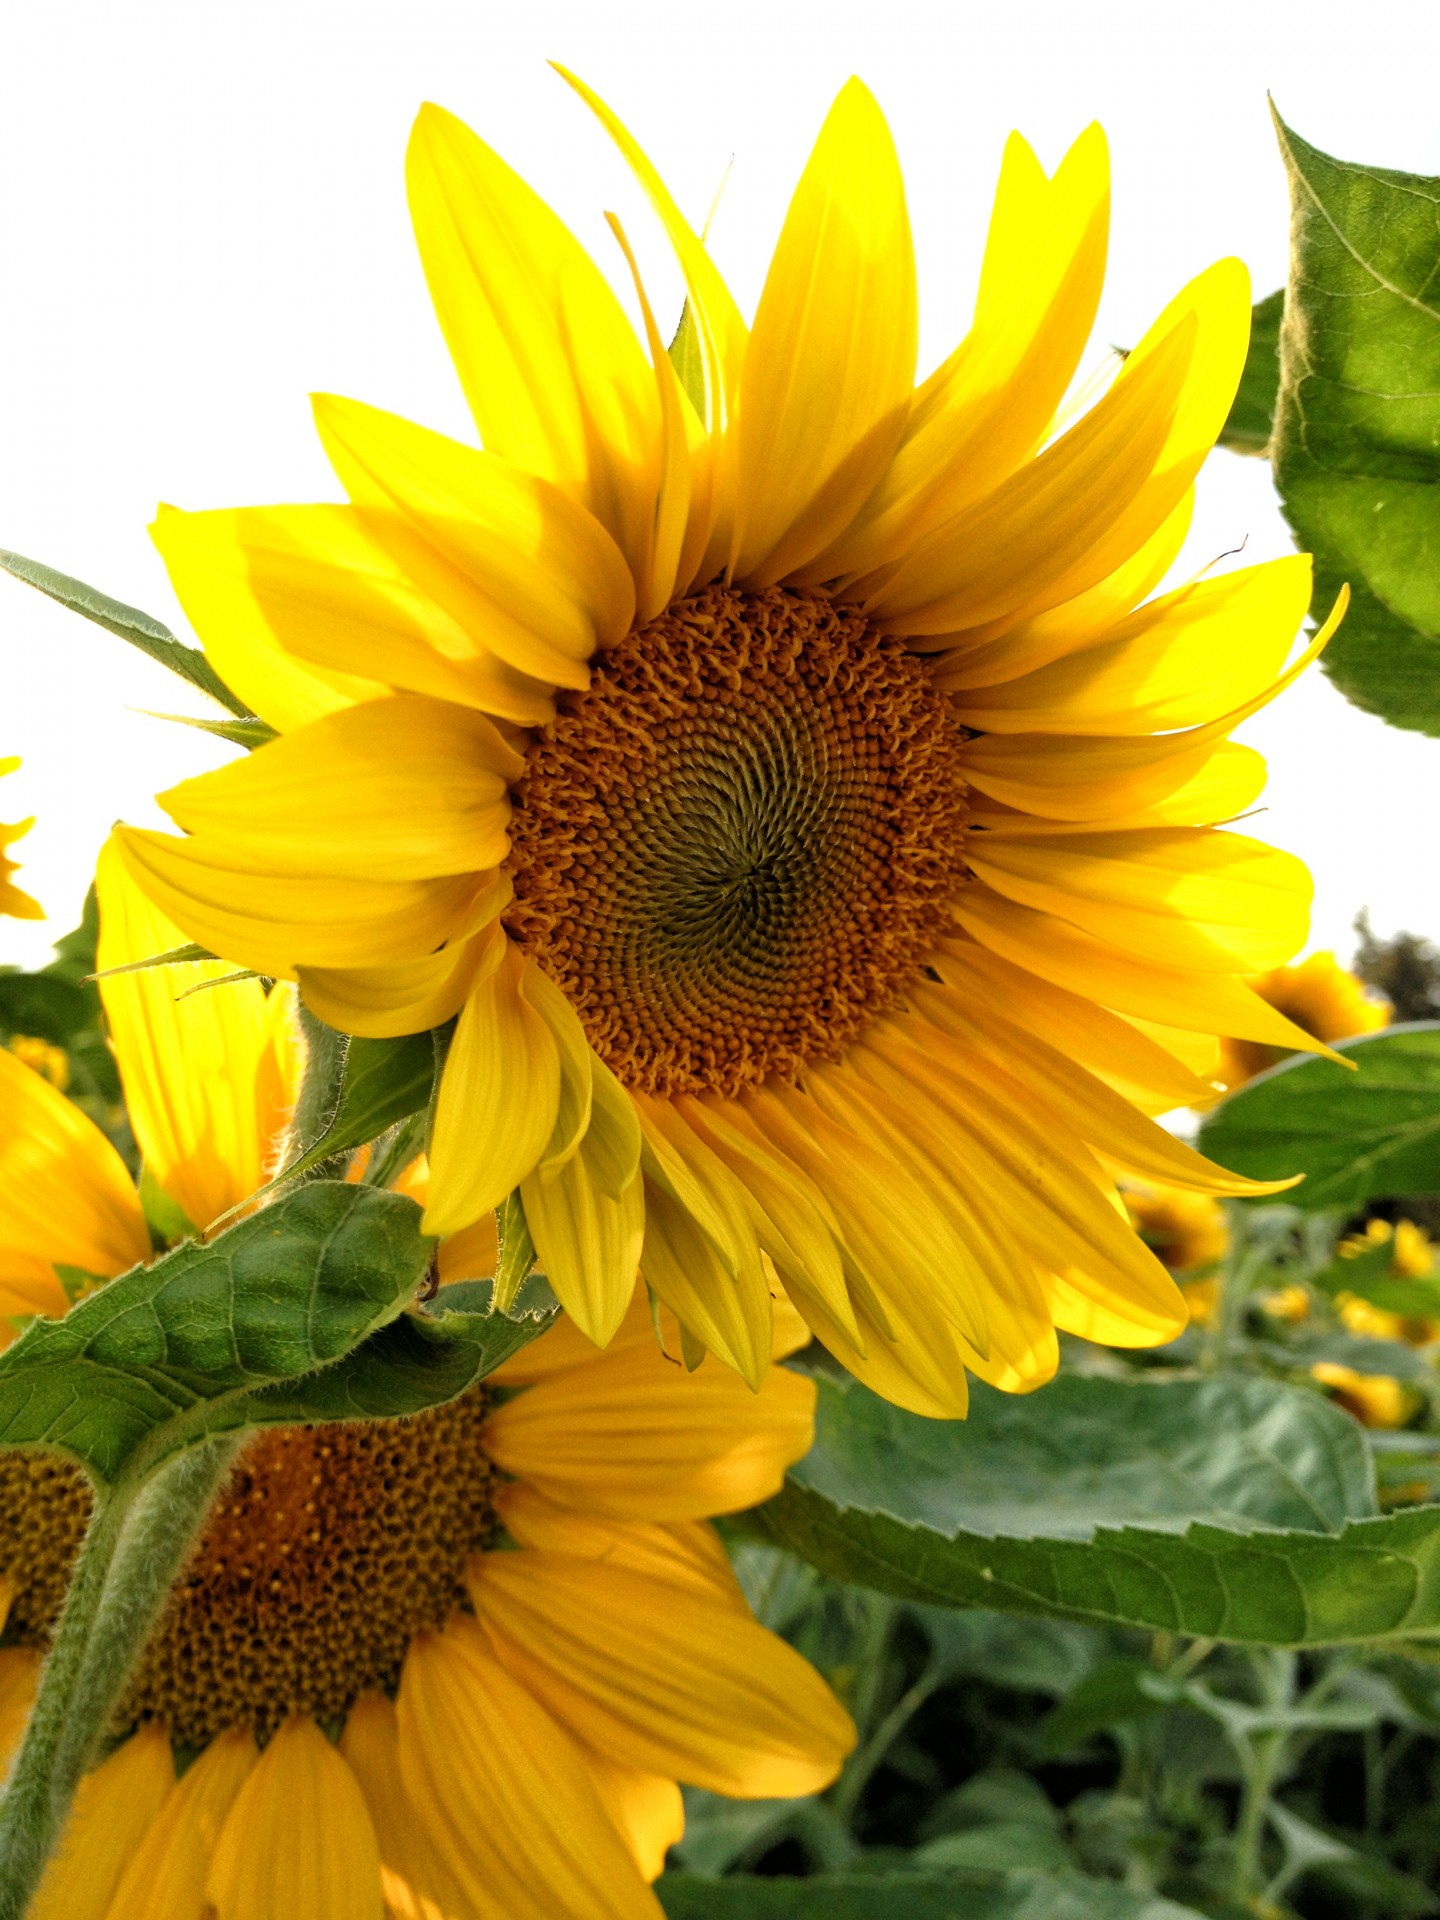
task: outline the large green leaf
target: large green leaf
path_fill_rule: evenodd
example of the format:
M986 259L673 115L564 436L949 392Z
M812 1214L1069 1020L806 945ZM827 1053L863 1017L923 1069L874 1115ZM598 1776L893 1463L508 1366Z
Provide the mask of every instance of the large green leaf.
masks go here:
M1351 701L1399 726L1440 735L1440 180L1341 161L1313 147L1276 119L1292 197L1292 271L1281 337L1281 380L1272 448L1277 486L1297 537L1316 557L1316 614L1327 611L1341 582L1349 581L1353 596L1349 614L1324 657L1325 670Z
M1286 1202L1305 1209L1355 1209L1374 1198L1440 1193L1440 1023L1421 1023L1338 1043L1336 1050L1355 1063L1355 1071L1318 1058L1298 1056L1279 1065L1241 1089L1203 1121L1199 1137L1203 1151L1223 1165L1254 1178L1269 1179L1305 1173L1303 1184L1285 1194Z
M1279 341L1285 296L1282 288L1255 305L1252 312L1251 332L1246 361L1236 396L1219 438L1219 444L1243 455L1264 456L1269 450L1279 386Z
M718 1879L679 1874L664 1875L655 1886L668 1920L1201 1920L1196 1912L1155 1895L1130 1891L1118 1883L1065 1874L1015 1870L1004 1873L925 1872L827 1874L804 1878L734 1876Z
M128 1470L147 1473L171 1454L213 1435L256 1425L406 1415L453 1398L550 1323L553 1302L520 1310L512 1320L484 1313L486 1298L447 1288L443 1310L434 1317L403 1313L426 1276L434 1244L419 1234L419 1210L410 1200L378 1188L317 1181L290 1194L206 1244L190 1242L151 1265L111 1281L59 1320L37 1320L0 1359L0 1444L64 1452L104 1484Z
M1260 1378L1223 1375L1200 1381L1111 1380L1067 1377L1023 1400L978 1388L967 1423L931 1422L894 1408L852 1382L820 1378L816 1445L751 1523L831 1576L920 1602L1042 1615L1254 1644L1297 1646L1386 1641L1440 1632L1440 1507L1377 1515L1361 1429L1314 1393Z

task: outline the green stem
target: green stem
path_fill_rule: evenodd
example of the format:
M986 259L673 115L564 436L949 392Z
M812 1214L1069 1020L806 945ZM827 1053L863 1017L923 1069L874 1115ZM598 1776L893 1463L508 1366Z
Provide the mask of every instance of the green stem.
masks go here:
M1286 1742L1286 1732L1280 1728L1254 1735L1246 1772L1237 1833L1232 1894L1237 1903L1245 1904L1256 1889L1265 1816Z
M1198 1371L1209 1374L1222 1369L1243 1327L1246 1306L1257 1275L1269 1261L1276 1245L1276 1230L1254 1223L1245 1209L1233 1201L1227 1206L1230 1232L1229 1246L1220 1275L1216 1317L1198 1361Z
M81 1776L104 1738L117 1702L162 1603L232 1458L237 1442L225 1438L180 1455L151 1479L124 1477L100 1497L80 1551L33 1710L0 1803L0 1920L21 1920L61 1832Z
M337 1112L344 1088L344 1072L351 1039L318 1019L301 1000L298 1006L298 1019L305 1046L305 1063L285 1157L286 1166L292 1165L324 1137ZM312 1180L330 1175L344 1155L318 1163L300 1178Z

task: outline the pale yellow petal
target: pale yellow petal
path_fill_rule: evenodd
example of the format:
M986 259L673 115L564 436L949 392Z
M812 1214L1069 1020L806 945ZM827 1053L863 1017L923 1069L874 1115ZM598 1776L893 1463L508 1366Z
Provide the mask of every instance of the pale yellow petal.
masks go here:
M57 1262L106 1279L150 1258L150 1240L133 1182L118 1153L92 1121L38 1073L0 1046L0 1312L61 1314L68 1299L53 1270Z
M457 1613L442 1633L420 1636L407 1653L397 1704L400 1772L417 1824L449 1876L486 1920L557 1920L560 1915L584 1916L586 1920L662 1920L661 1912L589 1771L587 1752L494 1657L475 1621Z
M151 1722L126 1741L99 1767L82 1779L59 1842L27 1913L27 1920L104 1920L120 1876L162 1809L175 1779L168 1736L158 1723Z
M481 1625L504 1665L564 1724L589 1745L629 1767L677 1778L740 1798L787 1796L817 1791L834 1778L855 1737L849 1718L813 1669L794 1650L728 1605L700 1596L691 1586L668 1586L620 1567L560 1554L526 1552L481 1555L472 1561L468 1585Z
M434 1848L427 1841L405 1789L400 1770L398 1723L394 1704L384 1694L369 1691L352 1705L339 1741L340 1752L357 1779L374 1824L380 1856L380 1875L387 1920L487 1920L486 1911L460 1889Z
M903 186L891 136L872 94L854 77L841 90L824 124L791 202L759 303L744 363L739 399L734 577L747 585L768 585L809 561L848 524L884 471L904 429L913 384L918 323L914 260Z
M221 961L149 969L101 978L100 991L124 1088L127 1112L147 1170L194 1225L202 1229L253 1194L265 1181L277 1142L274 1022L261 983L249 979L193 992L204 981L221 979L233 969ZM101 922L96 964L102 972L176 949L186 937L139 889L113 842L106 843L96 870Z
M217 1920L292 1920L383 1920L379 1853L374 1828L358 1781L343 1757L308 1716L294 1714L280 1726L240 1788L216 1845L205 1887Z
M538 1164L554 1129L561 1092L559 1053L553 1034L526 991L532 968L498 925L488 934L489 948L459 1018L442 1078L430 1149L430 1188L424 1223L426 1233L448 1234L468 1225L498 1205Z
M486 1448L498 1465L558 1502L618 1519L681 1521L738 1511L778 1492L787 1467L807 1451L812 1437L815 1389L808 1377L772 1366L755 1391L731 1371L709 1366L690 1377L651 1342L610 1354L603 1366L575 1370L538 1383L496 1407L486 1426Z
M223 1826L259 1755L251 1732L237 1728L214 1739L173 1786L152 1825L130 1857L106 1914L106 1920L205 1920L205 1888L210 1865Z

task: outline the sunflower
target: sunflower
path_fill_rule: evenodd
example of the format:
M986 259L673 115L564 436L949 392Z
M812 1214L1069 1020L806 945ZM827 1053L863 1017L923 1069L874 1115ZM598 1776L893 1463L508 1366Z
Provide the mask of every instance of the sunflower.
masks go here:
M1398 1282L1429 1280L1435 1267L1434 1247L1424 1229L1403 1218L1394 1223L1376 1218L1367 1221L1364 1231L1345 1236L1336 1247L1339 1257L1351 1260L1383 1246L1389 1246L1388 1278ZM1416 1347L1427 1346L1440 1339L1440 1320L1422 1311L1407 1313L1386 1310L1357 1295L1345 1291L1336 1296L1336 1312L1349 1331L1363 1337L1397 1340Z
M1298 964L1278 967L1249 981L1254 992L1313 1038L1328 1043L1383 1029L1392 1017L1389 1002L1369 996L1361 980L1338 964L1331 952L1316 952ZM1229 1090L1235 1090L1294 1051L1294 1041L1282 1046L1249 1038L1228 1038L1222 1042L1220 1074Z
M741 1797L808 1794L831 1780L854 1737L848 1718L812 1668L753 1619L708 1518L767 1498L811 1441L815 1388L802 1375L775 1368L755 1393L724 1370L690 1381L658 1345L643 1290L604 1355L564 1322L455 1403L414 1419L265 1433L244 1450L126 1690L106 1759L86 1780L31 1913L38 1920L270 1920L276 1913L327 1920L552 1920L553 1915L660 1916L648 1885L683 1826L677 1778ZM158 1193L149 1213L203 1221L245 1199L274 1152L294 1075L286 993L237 982L174 1001L174 979L152 970L101 980L132 1119ZM63 1311L70 1291L151 1256L151 1239L134 1186L112 1145L38 1073L0 1052L0 1305L11 1314ZM87 1481L63 1459L13 1452L0 1456L0 1769L18 1741L90 1504ZM101 861L102 967L174 944L174 930L134 891L111 851ZM792 1352L809 1334L782 1302L775 1350Z
M18 864L7 857L6 848L24 836L33 824L33 817L13 825L0 824L0 914L23 919L43 919L45 914L37 901L12 883L10 876L17 870ZM0 777L14 771L22 764L17 756L0 758Z
M1411 1418L1421 1404L1419 1396L1399 1380L1389 1375L1363 1373L1338 1362L1318 1362L1310 1367L1311 1376L1326 1390L1328 1396L1366 1427L1381 1429L1400 1428Z
M1201 1159L1145 1116L1212 1097L1219 1033L1290 1048L1315 1044L1245 984L1304 939L1311 883L1297 860L1215 825L1252 805L1264 764L1226 736L1314 657L1284 666L1312 592L1301 555L1153 594L1185 537L1194 478L1228 411L1249 337L1247 275L1225 260L1182 289L1091 406L1057 420L1090 333L1102 281L1110 191L1103 135L1086 131L1051 178L1017 135L1006 146L971 332L917 386L915 266L895 149L873 97L853 79L838 95L794 193L751 327L642 151L606 107L577 82L647 192L677 256L689 299L671 357L630 254L644 344L597 267L553 212L473 132L434 106L421 110L408 154L409 195L423 267L484 450L347 399L318 397L315 420L349 503L161 513L153 534L212 663L280 736L250 756L162 796L183 836L125 830L132 873L194 941L298 988L319 1019L358 1035L394 1036L457 1019L434 1122L428 1231L459 1229L516 1191L549 1281L585 1336L603 1345L627 1313L637 1273L678 1318L689 1363L712 1351L754 1383L769 1363L773 1277L832 1352L874 1389L927 1415L963 1414L966 1368L1007 1389L1032 1388L1056 1366L1056 1326L1122 1346L1169 1339L1186 1317L1172 1278L1127 1226L1113 1171L1216 1193L1260 1190Z
M1205 1328L1215 1324L1221 1288L1215 1270L1229 1246L1229 1230L1223 1207L1212 1195L1152 1184L1127 1182L1121 1189L1121 1197L1132 1225L1168 1270L1176 1275L1191 1322Z

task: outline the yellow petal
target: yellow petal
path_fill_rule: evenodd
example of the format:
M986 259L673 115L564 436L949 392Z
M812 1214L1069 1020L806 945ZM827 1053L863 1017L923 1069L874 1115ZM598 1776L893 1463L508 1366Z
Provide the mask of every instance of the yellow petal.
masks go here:
M822 128L791 202L757 310L742 373L738 412L736 579L753 586L770 584L813 558L847 525L886 468L904 428L914 378L917 332L915 269L903 184L890 133L870 92L854 77L841 90Z
M1074 374L1092 327L1102 283L1109 223L1109 162L1104 134L1095 124L1080 135L1050 180L1018 132L1007 138L970 333L919 389L897 454L855 522L805 574L816 581L860 573L900 557L939 517L955 513L997 486L1042 440Z
M513 890L508 873L497 871L481 878L466 914L458 920L445 944L423 958L376 969L299 967L296 976L308 1006L327 1024L347 1034L383 1038L423 1032L448 1020L459 1011L488 952L487 939L491 926L509 903Z
M598 1348L606 1346L623 1319L634 1291L645 1230L644 1186L638 1171L619 1196L610 1197L592 1175L586 1138L577 1152L552 1174L537 1172L520 1182L521 1199L542 1268L563 1307Z
M114 835L135 881L192 940L227 959L273 977L291 978L298 966L375 968L410 962L432 953L464 924L486 879L469 874L402 882L373 882L358 878L274 875L210 853L202 843L147 830L122 827Z
M309 1717L295 1713L276 1731L241 1787L216 1846L205 1890L219 1920L273 1920L282 1912L288 1920L383 1920L379 1854L374 1828L358 1782L344 1759Z
M403 541L395 555L421 586L483 645L521 673L581 690L589 683L585 665L595 651L624 637L635 611L635 588L623 555L595 517L557 486L500 458L415 425L400 416L332 395L316 395L311 403L326 452L356 506L372 513L371 528L383 546L397 521L420 539Z
M8 1770L11 1759L20 1742L33 1706L43 1655L39 1648L12 1646L0 1650L0 1769ZM6 1595L7 1610L11 1595Z
M151 1722L122 1744L100 1767L82 1779L58 1845L27 1913L27 1920L104 1920L120 1876L154 1820L161 1812L175 1779L168 1736L157 1723Z
M529 1692L495 1660L475 1622L457 1613L442 1634L420 1636L407 1653L397 1705L401 1775L419 1828L477 1915L503 1914L506 1920L552 1920L571 1914L590 1920L661 1920L661 1911L589 1772L588 1755Z
M207 1873L223 1826L259 1755L251 1732L237 1728L214 1739L176 1782L120 1878L105 1920L203 1920Z
M246 980L194 993L194 987L232 971L223 961L154 969L103 977L99 986L124 1087L126 1107L144 1163L175 1204L201 1230L263 1185L276 1144L275 1024L260 982ZM181 947L185 935L138 889L114 843L108 841L96 866L101 925L96 963L102 971Z
M396 1708L384 1694L373 1692L362 1695L351 1708L339 1741L340 1752L358 1781L375 1828L380 1856L380 1875L388 1920L483 1920L482 1909L464 1895L424 1835L401 1778Z
M1203 828L1163 827L1064 834L978 835L970 842L969 859L973 872L1009 900L1062 917L1097 938L1162 964L1221 972L1256 971L1288 960L1306 938L1313 887L1308 872L1298 859L1244 836Z
M513 1481L501 1487L494 1502L497 1516L511 1537L521 1546L613 1563L649 1577L686 1586L748 1613L748 1606L716 1529L704 1521L664 1523L611 1520L590 1511L555 1504L528 1482Z
M1312 596L1310 556L1295 555L1188 586L1145 605L1107 633L1101 642L1089 645L1007 683L958 693L955 707L962 721L987 733L1146 734L1211 721L1248 701L1276 679Z
M69 1301L54 1272L56 1262L108 1278L150 1258L150 1242L135 1188L117 1152L91 1120L41 1076L5 1048L0 1048L0 1312L63 1314Z
M457 1231L493 1209L535 1168L554 1129L560 1098L559 1052L553 1034L527 991L532 968L498 925L486 936L491 947L461 1012L442 1077L429 1156L431 1177L423 1230L438 1235Z
M216 656L240 668L226 677L281 732L395 687L485 710L521 725L543 725L554 713L550 688L507 665L420 587L395 552L418 546L391 514L385 545L377 537L374 519L347 505L314 504L195 513L164 512L153 530L184 605Z
M1169 436L1194 351L1194 327L1183 319L1131 379L1117 382L1088 415L983 500L942 521L916 544L883 584L857 583L871 614L889 630L911 635L941 635L1016 611L1054 582L1056 597L1072 598L1059 587L1094 549L1105 528L1143 488ZM1113 570L1106 564L1095 579Z
M485 448L569 491L605 525L630 561L644 551L654 506L658 425L654 380L629 322L594 263L555 214L491 149L452 115L428 103L417 117L406 161L411 215L432 299Z
M405 883L493 868L509 853L507 786L524 764L488 719L473 710L412 693L344 709L158 796L160 803L182 829L200 838L212 859L256 872Z
M568 1372L534 1385L496 1408L486 1426L486 1448L499 1466L561 1503L619 1519L670 1521L695 1520L752 1506L780 1489L785 1469L808 1450L813 1432L814 1385L800 1374L772 1366L754 1392L735 1373L708 1366L689 1377L651 1343L610 1354L605 1365Z
M283 732L359 700L374 698L386 689L377 682L351 672L301 662L285 649L254 598L235 589L238 576L243 581L243 561L234 538L232 515L193 514L162 506L149 530L179 599L219 677L261 717Z
M655 1881L663 1870L669 1849L683 1837L685 1826L684 1807L678 1784L672 1779L627 1768L596 1754L588 1758L597 1789L615 1826L627 1840L639 1870L647 1881Z
M1024 969L1124 1014L1186 1030L1257 1040L1289 1049L1328 1052L1324 1046L1270 1007L1234 975L1183 971L1138 958L1088 934L1063 919L1016 904L980 885L963 890L953 907L955 917L974 938Z
M855 1738L849 1718L813 1669L791 1648L730 1606L701 1596L688 1586L669 1587L624 1568L565 1555L529 1551L478 1556L471 1564L469 1586L479 1619L503 1664L560 1720L591 1746L622 1764L746 1799L816 1792L832 1780Z

